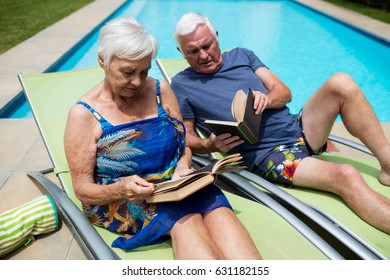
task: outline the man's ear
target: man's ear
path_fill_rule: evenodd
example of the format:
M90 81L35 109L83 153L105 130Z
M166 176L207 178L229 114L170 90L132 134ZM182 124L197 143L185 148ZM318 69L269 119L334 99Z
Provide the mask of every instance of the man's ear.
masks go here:
M176 47L176 48L182 55L184 59L185 57L185 56L182 52L179 47Z

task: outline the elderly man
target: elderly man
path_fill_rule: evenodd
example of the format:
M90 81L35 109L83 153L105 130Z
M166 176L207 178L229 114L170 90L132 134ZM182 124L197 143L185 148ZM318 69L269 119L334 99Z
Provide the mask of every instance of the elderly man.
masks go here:
M390 186L390 145L374 113L357 84L346 73L338 73L330 77L308 100L298 115L291 114L286 106L292 97L289 88L274 74L269 70L253 52L242 48L236 48L222 54L218 42L218 34L212 23L205 16L194 13L187 13L181 18L175 27L175 37L178 48L191 66L173 77L171 85L179 101L187 132L187 141L192 150L197 153L224 152L242 152L249 170L273 182L282 184L331 192L341 197L349 207L363 219L375 227L390 234L390 200L373 191L366 183L358 171L351 165L334 163L321 160L311 156L323 152L326 148L327 139L338 113L349 132L360 139L373 153L380 163L381 169L379 180L383 185ZM254 144L247 144L243 140L229 134L214 135L204 124L205 119L233 120L230 109L232 100L237 90L242 89L247 92L248 88L253 89L255 95L254 108L257 114L263 113L259 136L259 141ZM210 135L207 139L199 138L194 131L196 125Z

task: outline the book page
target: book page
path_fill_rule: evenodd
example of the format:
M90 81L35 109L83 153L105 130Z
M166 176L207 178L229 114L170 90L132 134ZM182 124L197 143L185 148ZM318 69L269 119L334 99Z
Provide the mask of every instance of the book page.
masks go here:
M153 194L156 194L169 191L179 187L185 186L185 185L190 183L207 174L211 172L201 171L203 172L196 172L195 170L195 172L188 175L184 177L174 180L170 180L159 183L156 184L156 188Z
M242 162L242 158L241 154L237 153L226 156L215 163L212 170L212 173L216 173L214 174L225 172L236 170L238 170L246 168L245 166L239 166Z
M234 119L239 123L243 121L244 117L247 99L247 96L243 90L238 90L240 91L237 91L234 97L231 107L232 114Z
M161 193L155 194L146 199L147 203L153 203L173 201L179 201L195 192L212 183L216 180L215 176L210 174L205 174L207 175L203 176L196 180L191 182L183 187L174 190Z
M236 170L246 168L238 165L241 163L242 157L239 153L235 153L237 154L232 154L225 157L217 161L215 161L191 173L186 176L179 178L175 180L170 180L159 183L156 184L156 188L154 193L158 193L167 191L183 186L192 182L200 178L201 177L211 173L217 173L228 172L224 170Z
M174 180L169 180L156 184L156 188L151 197L147 199L147 203L165 201L174 201L171 199L180 199L192 193L206 185L216 180L216 174L247 168L245 166L241 166L242 160L241 154L237 153L227 156L217 161L215 161L203 167L184 177Z

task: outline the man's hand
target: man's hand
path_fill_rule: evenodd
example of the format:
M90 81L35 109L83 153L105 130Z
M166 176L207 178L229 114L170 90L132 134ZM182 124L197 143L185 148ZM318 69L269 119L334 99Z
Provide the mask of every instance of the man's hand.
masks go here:
M210 151L214 152L216 151L225 153L229 151L233 148L245 142L241 139L237 136L231 136L231 134L227 133L221 134L217 136L213 133L212 132L210 136L207 140Z
M258 91L253 91L254 97L254 106L255 114L257 115L263 112L267 107L269 103L269 99L267 95Z
M191 168L177 166L177 167L174 172L171 179L172 180L178 179L187 175L193 172L195 170Z

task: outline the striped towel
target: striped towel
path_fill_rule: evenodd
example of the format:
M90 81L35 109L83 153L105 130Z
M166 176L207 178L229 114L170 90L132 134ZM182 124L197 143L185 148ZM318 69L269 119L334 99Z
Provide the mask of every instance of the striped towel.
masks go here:
M37 198L16 208L10 210L0 214L0 258L23 245L27 246L34 242L34 236L37 235L47 233L54 231L58 228L59 224L57 209L50 196L46 195Z

